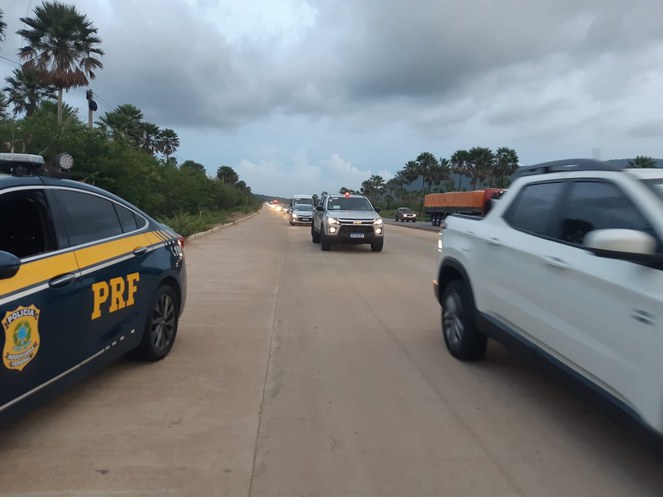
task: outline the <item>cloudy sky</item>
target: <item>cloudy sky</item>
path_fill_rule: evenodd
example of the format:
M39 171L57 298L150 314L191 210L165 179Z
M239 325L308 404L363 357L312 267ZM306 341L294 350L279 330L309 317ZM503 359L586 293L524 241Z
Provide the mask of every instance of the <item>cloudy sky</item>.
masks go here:
M102 41L104 68L90 86L98 97L100 114L128 102L142 109L146 120L175 130L180 137L179 162L190 159L204 164L212 177L220 165L231 165L255 193L286 196L358 187L374 173L387 179L424 150L448 159L456 150L478 146L515 148L522 164L572 157L628 158L641 155L663 158L663 30L661 24L663 5L659 0L234 0L67 0L92 20ZM3 6L8 37L0 47L0 77L10 76L21 40L13 34L40 1L12 0ZM81 109L81 118L87 119L83 88L68 92L66 102Z

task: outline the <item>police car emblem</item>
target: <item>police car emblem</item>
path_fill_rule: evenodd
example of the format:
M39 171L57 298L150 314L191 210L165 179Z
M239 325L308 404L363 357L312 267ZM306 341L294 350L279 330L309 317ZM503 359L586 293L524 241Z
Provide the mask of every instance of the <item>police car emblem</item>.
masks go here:
M2 325L5 331L5 342L3 352L3 362L6 368L21 371L37 354L40 344L40 339L38 325L40 310L33 305L26 307L21 306L14 310L6 313L2 321Z

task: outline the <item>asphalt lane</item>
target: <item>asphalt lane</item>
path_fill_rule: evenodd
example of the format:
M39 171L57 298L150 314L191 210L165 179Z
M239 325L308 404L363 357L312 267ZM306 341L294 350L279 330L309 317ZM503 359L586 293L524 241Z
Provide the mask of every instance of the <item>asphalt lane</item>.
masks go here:
M285 216L264 208L257 216L198 238L185 246L189 278L189 297L177 343L166 361L146 365L123 360L1 431L0 496L244 496L255 497L332 496L533 496L662 496L661 457L651 450L648 435L627 417L538 362L491 343L486 361L469 365L457 361L445 351L440 333L439 310L430 287L436 259L436 232L388 225L383 253L373 253L368 246L336 246L328 253L311 243L309 227L289 225Z

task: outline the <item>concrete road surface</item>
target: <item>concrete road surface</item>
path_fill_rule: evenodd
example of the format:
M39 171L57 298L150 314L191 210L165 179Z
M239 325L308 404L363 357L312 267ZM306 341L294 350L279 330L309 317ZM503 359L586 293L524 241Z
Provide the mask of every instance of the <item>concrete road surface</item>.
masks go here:
M250 219L192 241L185 246L189 276L189 300L172 355L158 364L138 364L124 359L0 431L0 496L50 496L409 497L519 496L552 497L662 496L663 488L662 458L653 451L648 436L624 415L536 361L513 353L491 342L486 362L466 365L451 358L444 349L439 328L439 310L431 291L437 233L389 225L383 253L372 253L368 246L336 246L326 253L310 242L309 227L291 227L282 215L266 209Z

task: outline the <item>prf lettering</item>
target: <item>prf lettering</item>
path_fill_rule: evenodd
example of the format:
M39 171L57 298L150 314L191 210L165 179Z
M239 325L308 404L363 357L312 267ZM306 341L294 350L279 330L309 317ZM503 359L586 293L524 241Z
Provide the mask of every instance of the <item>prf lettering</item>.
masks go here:
M137 282L141 279L138 272L126 275L126 277L119 277L113 278L108 281L101 281L92 285L92 290L94 299L93 306L93 311L91 315L92 320L97 319L102 316L102 304L106 305L108 314L132 305L135 303L134 297L137 290Z

